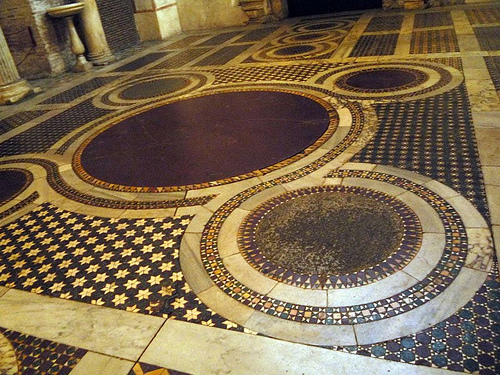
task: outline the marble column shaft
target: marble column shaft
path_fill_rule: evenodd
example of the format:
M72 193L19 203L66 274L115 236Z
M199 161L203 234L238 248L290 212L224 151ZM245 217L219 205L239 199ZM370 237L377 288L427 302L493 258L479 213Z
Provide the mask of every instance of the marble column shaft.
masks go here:
M82 26L88 54L88 59L95 65L105 65L115 60L109 48L108 44L102 24L97 5L95 0L81 0L85 5L81 14Z
M32 90L25 80L21 79L18 72L3 33L3 31L0 27L0 105L13 103L21 99L31 92Z

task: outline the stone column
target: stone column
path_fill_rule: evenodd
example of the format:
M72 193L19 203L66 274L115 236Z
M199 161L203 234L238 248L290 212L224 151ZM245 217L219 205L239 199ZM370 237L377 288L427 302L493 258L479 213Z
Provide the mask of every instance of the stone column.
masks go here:
M87 48L88 53L87 58L95 65L105 65L115 60L111 52L108 45L97 6L96 1L94 0L80 0L85 4L82 12L80 16L82 21L82 27Z
M0 105L11 104L20 100L33 91L32 89L25 80L20 78L20 77L13 59L1 28L0 26Z
M271 0L271 5L272 11L274 15L277 19L283 19L287 18L289 13L288 10L288 4L287 0Z

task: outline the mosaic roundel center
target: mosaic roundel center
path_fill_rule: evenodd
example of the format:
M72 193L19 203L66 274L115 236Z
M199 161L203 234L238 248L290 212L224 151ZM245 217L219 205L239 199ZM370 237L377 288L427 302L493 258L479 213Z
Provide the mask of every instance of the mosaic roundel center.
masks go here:
M85 141L75 156L75 170L87 181L103 187L118 190L128 190L159 187L192 188L208 186L216 182L229 182L263 173L296 160L313 151L331 136L336 126L336 112L326 103L314 97L289 91L258 90L252 91L239 91L193 96L168 103L131 116L106 128Z
M340 87L344 87L351 89L363 91L378 91L399 90L406 87L414 87L421 84L427 80L427 75L417 70L397 68L376 68L363 71L355 72L347 75L337 82Z
M271 262L298 273L335 274L346 274L358 271L380 263L398 248L403 236L403 226L401 218L389 207L372 198L343 192L326 192L303 196L283 203L268 212L257 226L255 241L260 250Z
M420 247L421 235L421 225L414 212L402 202L395 198L378 191L357 187L335 186L326 186L296 190L283 194L269 200L258 207L247 216L241 225L239 239L240 250L244 258L255 268L269 277L292 285L310 288L324 288L353 286L349 279L358 285L361 279L366 284L387 276L405 266L414 256Z

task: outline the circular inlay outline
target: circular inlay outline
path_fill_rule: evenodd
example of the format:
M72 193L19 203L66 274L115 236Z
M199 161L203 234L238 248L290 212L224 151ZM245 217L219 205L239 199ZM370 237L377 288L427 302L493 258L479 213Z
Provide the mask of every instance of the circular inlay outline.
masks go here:
M316 82L332 88L336 96L347 99L366 100L372 100L379 102L396 100L409 101L425 98L429 96L435 95L449 91L462 83L464 79L463 74L458 70L450 66L432 62L409 61L397 61L393 62L364 63L335 69L318 77ZM380 90L376 91L357 89L350 89L346 86L342 87L343 81L355 74L373 70L380 70L383 69L403 69L407 71L418 71L428 77L427 81L422 82L415 86L410 85L406 85L401 89L392 89L384 91ZM340 82L340 87L336 82Z
M353 26L356 22L352 20L344 19L337 19L335 20L321 20L309 21L305 24L296 25L291 28L291 33L316 32L326 30L335 30L347 27ZM313 28L319 25L323 25L326 24L331 25L323 28Z
M0 207L5 205L11 202L24 192L25 192L28 187L30 186L34 179L33 175L30 171L20 168L10 167L8 168L0 168L0 173L3 171L14 171L19 172L25 175L26 179L26 180L22 188L18 190L15 194L4 201L0 201Z
M333 53L339 44L334 41L325 40L320 42L316 42L312 44L304 43L283 44L260 50L253 54L252 58L257 61L269 61L284 60L319 57L329 53ZM303 46L311 46L313 49L307 52L286 54L281 55L276 52L287 48L300 47Z
M347 31L341 30L323 31L319 31L288 35L275 40L272 42L274 45L293 44L307 43L316 42L321 42L327 40L332 40L332 41L343 38L347 35ZM311 37L316 34L321 36L313 38ZM332 35L332 31L333 31L339 35Z
M286 284L308 289L325 289L346 288L365 285L385 278L405 267L415 256L420 248L423 233L421 224L415 213L408 205L394 197L372 189L342 185L326 185L289 191L269 199L250 212L248 216L241 221L238 233L238 244L243 257L251 266L267 277ZM301 196L326 192L339 192L368 197L378 201L388 206L395 211L402 221L403 225L403 236L398 247L386 260L367 269L363 269L349 274L335 275L320 275L297 273L273 264L259 250L254 241L255 229L264 216L274 208L280 204ZM237 224L232 221L232 225Z
M397 71L403 71L410 74L414 76L414 81L406 84L391 87L387 88L379 89L358 88L349 84L347 81L351 78L355 76L360 74L364 74L368 72L387 71L395 70L393 68L383 67L378 68L373 68L367 69L361 72L357 71L344 75L335 81L336 87L340 87L346 89L350 91L354 91L358 90L359 92L368 93L378 93L376 94L398 91L404 91L408 89L419 86L426 82L429 78L428 74L418 70L405 68L398 68Z
M258 177L291 164L307 156L327 142L335 133L338 126L339 116L334 106L318 96L303 92L277 87L249 87L238 89L233 88L232 90L223 89L200 93L192 95L158 101L150 105L136 108L122 115L112 119L89 136L78 146L73 156L72 165L74 173L85 182L103 189L126 192L153 193L160 193L182 191L199 189L226 184L254 177ZM244 92L278 92L301 96L312 100L319 104L327 111L329 118L329 124L327 130L311 145L297 154L272 165L243 174L214 181L209 181L196 184L173 186L148 187L119 185L100 180L87 173L83 168L81 160L82 154L87 145L103 132L118 124L125 119L145 112L158 107L185 100L212 95L216 95L225 93Z
M418 283L393 296L384 299L384 305L377 301L365 303L366 309L361 306L316 307L298 306L286 301L274 301L250 290L225 270L217 252L217 240L214 235L230 213L255 194L264 191L256 186L235 196L221 206L209 220L203 232L200 246L203 263L215 286L201 293L197 292L199 298L216 312L253 330L272 336L294 341L322 345L353 345L357 342L370 343L390 339L413 333L444 319L467 302L484 281L491 263L484 269L480 270L469 264L464 267L467 248L467 233L474 230L479 230L489 234L489 230L483 218L467 200L452 190L436 181L428 179L429 183L420 175L391 168L389 174L384 169L384 173L365 171L340 171L344 174L327 176L335 180L347 178L348 180L359 179L364 187L367 181L380 181L386 183L390 191L397 190L418 191L434 210L441 210L441 219L453 225L447 226L446 248L436 267ZM199 285L206 282L191 279L198 271L189 270L185 275L188 281ZM328 321L332 311L340 315L332 317L340 324L335 325ZM185 258L181 257L183 271L186 266ZM443 193L451 202L439 197ZM181 256L187 249L181 245ZM191 242L190 251L197 251ZM318 317L323 324L303 324L308 323L318 323ZM461 216L468 225L463 227ZM376 287L377 282L366 287ZM302 315L302 319L296 319L297 314ZM424 304L427 308L418 308ZM308 291L312 294L319 291ZM447 286L450 291L446 293Z
M107 108L108 106L114 108L124 106L129 106L132 104L138 104L151 103L152 100L166 100L170 98L176 98L180 96L188 94L199 89L207 84L211 77L204 74L189 72L183 72L181 73L170 73L148 76L143 76L126 81L95 97L93 101L98 106ZM158 81L162 81L170 78L178 78L186 80L187 84L179 90L146 98L130 99L126 99L120 96L123 92L137 85L150 82Z

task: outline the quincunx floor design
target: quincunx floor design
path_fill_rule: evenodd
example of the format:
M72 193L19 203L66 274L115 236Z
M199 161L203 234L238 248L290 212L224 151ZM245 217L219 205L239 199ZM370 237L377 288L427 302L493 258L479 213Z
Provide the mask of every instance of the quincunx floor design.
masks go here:
M271 24L183 34L151 46L122 61L81 76L15 106L0 108L0 374L81 374L330 373L335 366L348 372L429 374L455 372L490 374L500 373L500 286L494 240L500 241L499 115L498 77L500 5L493 3L399 12L372 11L294 19Z

